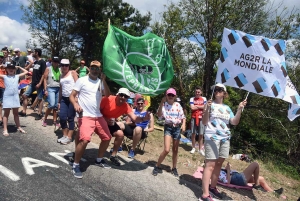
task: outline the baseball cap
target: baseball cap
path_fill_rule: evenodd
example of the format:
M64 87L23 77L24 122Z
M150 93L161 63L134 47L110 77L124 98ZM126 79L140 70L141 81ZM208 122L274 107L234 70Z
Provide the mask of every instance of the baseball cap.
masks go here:
M133 104L133 100L129 98L127 101L128 104Z
M15 47L14 52L19 51L20 51L20 48L16 48Z
M221 84L222 83L218 83L214 85L211 87L212 91L215 87L220 87L224 89L225 92L227 92L225 85Z
M15 65L14 64L9 62L8 64L7 62L6 68L15 68Z
M126 88L120 88L118 91L117 95L121 93L127 95L129 98L130 94L130 91Z
M60 63L63 64L70 64L70 63L69 59L62 59Z
M172 94L176 96L176 90L173 88L169 88L166 92L166 96L168 94Z
M59 63L60 59L59 61L59 57L55 56L52 58L53 63L54 62L55 62Z
M95 66L100 67L101 65L101 63L99 61L95 60L96 61L92 61L90 64L90 66ZM129 96L129 95L128 94L128 96Z

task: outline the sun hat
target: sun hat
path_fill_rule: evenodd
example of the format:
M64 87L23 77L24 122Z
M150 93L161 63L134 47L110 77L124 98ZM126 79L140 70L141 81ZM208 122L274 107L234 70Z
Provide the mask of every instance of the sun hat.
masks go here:
M62 59L60 63L63 64L70 64L70 63L69 59Z
M20 48L15 48L14 51L15 53L16 51L20 52Z
M130 91L126 88L120 88L118 91L117 95L121 93L127 95L129 98L130 94Z
M100 67L101 65L101 63L99 61L95 60L96 61L92 61L90 64L90 66L95 66Z
M214 85L211 87L211 88L213 91L215 87L219 87L223 88L226 93L227 91L225 85L221 84L222 83L218 83Z
M166 96L168 94L172 94L176 96L176 90L173 88L169 88L166 92Z

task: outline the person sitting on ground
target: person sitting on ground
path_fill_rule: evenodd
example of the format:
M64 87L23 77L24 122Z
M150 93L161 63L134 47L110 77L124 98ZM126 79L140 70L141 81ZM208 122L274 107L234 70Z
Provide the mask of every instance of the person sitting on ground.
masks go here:
M146 138L146 132L152 132L154 129L154 119L153 114L150 114L150 119L149 121L145 121L138 123L133 122L130 118L127 118L125 125L124 135L128 137L131 137L133 141L131 149L129 150L128 157L130 158L134 158L135 154L135 149L137 145L140 140ZM145 110L145 100L142 98L138 98L136 104L136 109L134 112L135 115L143 118L147 114L147 110Z
M274 190L269 186L264 178L265 177L259 176L260 172L260 168L258 163L256 162L251 163L244 171L240 173L231 169L231 166L229 162L228 162L224 170L222 168L219 177L219 181L226 184L228 183L239 186L247 186L247 183L253 183L253 188L260 190L269 192L273 192L279 195L283 193L283 188L280 188L276 190ZM231 174L226 174L229 172Z
M130 91L126 88L120 88L116 96L103 97L102 102L101 100L100 110L107 122L109 127L110 133L115 138L113 150L110 159L113 164L117 166L120 166L121 164L118 159L116 155L119 148L123 141L124 135L123 131L125 127L123 122L122 124L122 122L115 123L115 119L119 117L124 114L127 114L132 120L133 121L137 123L150 120L150 113L146 113L145 117L140 117L135 115L132 108L131 108L127 102L127 101L130 96Z
M86 65L85 67L85 62L86 61L82 60L80 62L80 67L78 67L75 71L78 73L79 70L79 78L86 76L87 74L90 70Z

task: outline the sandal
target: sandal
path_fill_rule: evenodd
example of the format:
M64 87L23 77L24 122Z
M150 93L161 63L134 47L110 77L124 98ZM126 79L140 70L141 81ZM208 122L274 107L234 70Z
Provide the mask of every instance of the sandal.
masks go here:
M7 130L4 130L3 133L4 136L9 136L9 134Z
M20 127L17 129L17 130L22 133L24 133L22 134L28 133Z

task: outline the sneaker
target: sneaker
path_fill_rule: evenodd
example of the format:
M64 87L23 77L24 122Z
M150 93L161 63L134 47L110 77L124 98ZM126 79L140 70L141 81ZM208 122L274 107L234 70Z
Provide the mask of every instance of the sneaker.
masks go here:
M82 173L80 169L80 167L81 166L77 165L76 166L72 168L72 171L75 178L77 178L81 179L83 177Z
M22 111L21 110L18 114L20 115L18 116L26 117L26 113L25 113Z
M119 151L119 153L123 151L122 148L123 147L119 147L117 151L118 153ZM111 148L110 151L111 154L113 152L113 148Z
M42 114L38 114L35 118L35 120L40 120L44 117L43 116Z
M223 198L223 196L218 190L215 186L215 188L209 187L209 191L212 196L216 198L221 199Z
M65 140L63 139L67 136L63 136L56 141L59 143L63 140Z
M118 156L110 156L110 160L114 165L118 166L122 165L121 164L118 158L116 157Z
M171 171L171 172L175 177L179 177L179 175L177 171L177 168L173 168Z
M189 152L192 154L194 154L196 150L195 148L191 148L193 149Z
M204 150L200 149L202 150L199 150L199 153L203 156L205 156L205 154Z
M69 143L73 140L68 137L66 137L59 142L64 145L70 144Z
M267 191L260 185L255 185L254 183L253 187L254 189L259 190L265 192Z
M96 159L95 161L95 165L96 165L100 167L106 168L107 169L111 168L105 161L103 158L99 163Z
M135 154L134 150L131 149L128 154L128 158L134 158Z
M279 188L281 189L274 190L274 193L278 195L281 195L282 194L284 189L283 188Z
M213 201L212 197L209 195L209 196L205 198L202 196L199 198L199 201Z
M158 168L159 167L155 166L152 172L153 175L156 176L157 176L158 172Z
M45 127L47 126L47 123L44 121L42 121L42 126Z

